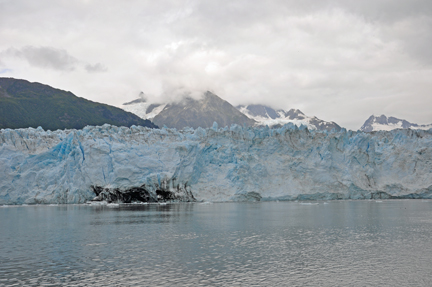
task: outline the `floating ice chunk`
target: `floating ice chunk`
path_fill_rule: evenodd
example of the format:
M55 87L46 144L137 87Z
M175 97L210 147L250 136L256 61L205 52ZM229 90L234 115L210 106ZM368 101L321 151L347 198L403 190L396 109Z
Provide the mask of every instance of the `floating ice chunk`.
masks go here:
M90 205L93 206L101 206L108 205L108 202L104 201L94 201L90 202Z

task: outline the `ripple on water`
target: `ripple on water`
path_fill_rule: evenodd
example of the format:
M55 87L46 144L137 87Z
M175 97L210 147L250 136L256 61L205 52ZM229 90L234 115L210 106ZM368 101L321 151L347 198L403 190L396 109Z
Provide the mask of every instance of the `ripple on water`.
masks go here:
M430 268L432 261L432 206L422 201L384 201L382 205L371 201L338 201L325 205L321 203L310 208L305 204L289 202L249 204L245 203L196 204L142 205L120 205L116 208L96 207L87 205L50 207L37 206L15 209L0 209L1 229L0 238L0 286L285 286L432 286Z

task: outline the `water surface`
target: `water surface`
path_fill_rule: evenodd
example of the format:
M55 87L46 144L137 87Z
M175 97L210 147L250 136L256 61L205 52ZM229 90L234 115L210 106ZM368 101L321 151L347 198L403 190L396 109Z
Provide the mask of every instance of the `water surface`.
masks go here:
M92 206L85 205L0 207L0 286L287 286L432 286L432 201L418 200L390 200L384 201L282 202L148 205Z

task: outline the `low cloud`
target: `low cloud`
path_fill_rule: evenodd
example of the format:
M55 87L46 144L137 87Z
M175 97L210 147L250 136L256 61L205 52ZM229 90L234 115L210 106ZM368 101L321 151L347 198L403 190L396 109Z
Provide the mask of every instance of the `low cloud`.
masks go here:
M79 62L76 58L68 54L67 50L52 48L54 47L42 47L26 46L20 49L12 48L7 49L4 53L5 55L20 58L25 60L32 66L40 68L46 68L63 71L70 71L74 70Z
M93 65L89 64L85 65L85 68L87 72L92 73L96 73L107 72L108 70L105 66L100 63L97 63Z

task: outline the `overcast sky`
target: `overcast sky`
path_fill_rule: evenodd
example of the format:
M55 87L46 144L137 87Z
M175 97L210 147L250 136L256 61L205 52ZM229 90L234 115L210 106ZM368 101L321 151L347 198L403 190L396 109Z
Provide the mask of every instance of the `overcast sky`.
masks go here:
M0 77L13 77L39 82L72 92L76 95L95 101L118 106L137 97L141 90L155 101L175 98L186 91L194 93L210 90L233 104L265 104L277 109L298 108L308 115L334 121L347 128L357 130L371 114L394 116L421 124L432 124L432 0L324 0L238 1L212 0L200 1L161 0L155 1L67 0L0 0Z

